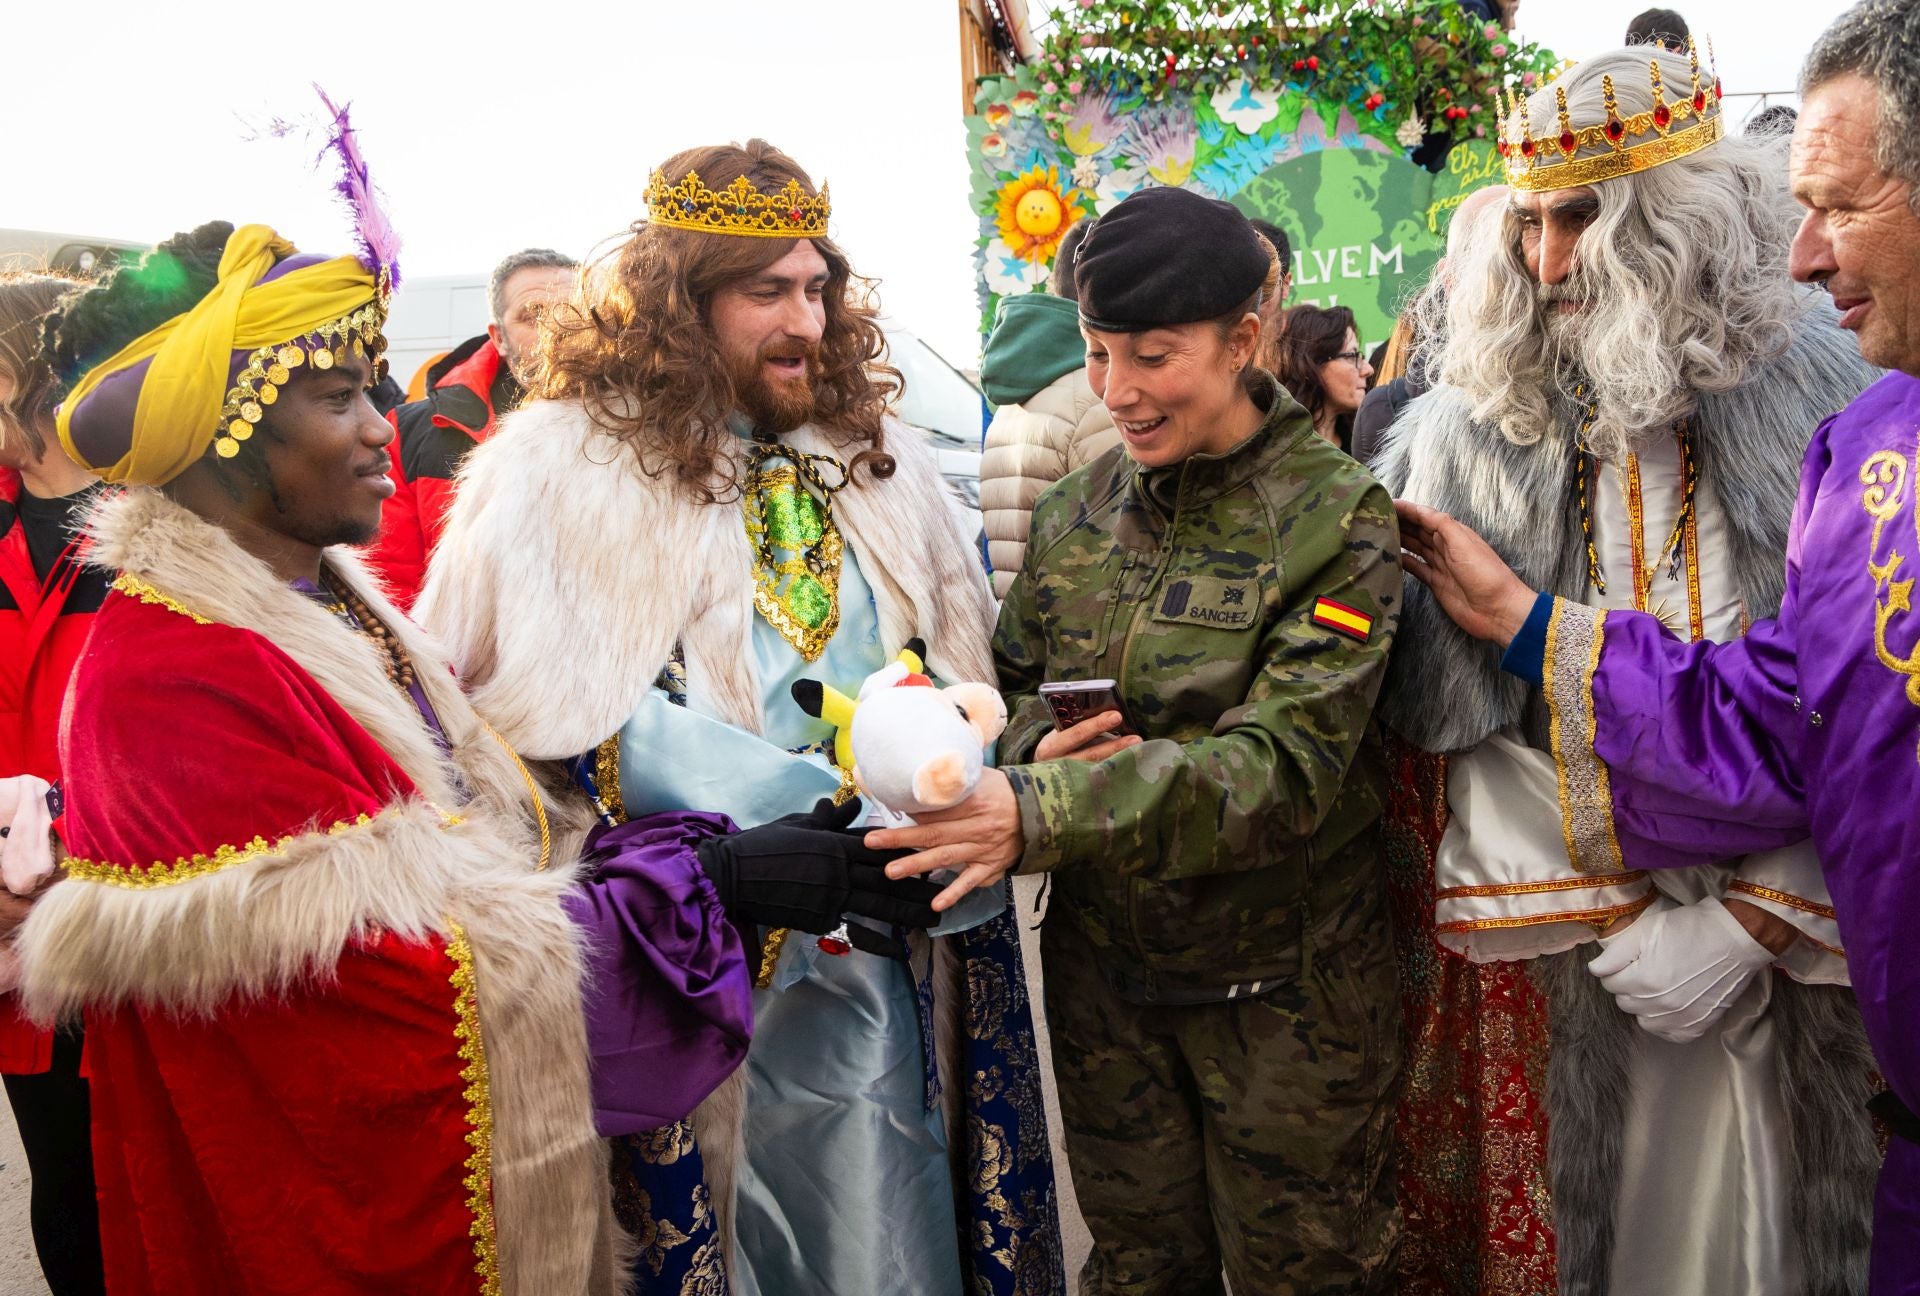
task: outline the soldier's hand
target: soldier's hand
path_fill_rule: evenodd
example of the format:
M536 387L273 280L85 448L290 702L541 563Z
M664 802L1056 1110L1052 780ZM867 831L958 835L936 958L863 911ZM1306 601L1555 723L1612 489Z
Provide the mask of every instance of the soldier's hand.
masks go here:
M1519 633L1532 609L1536 594L1510 570L1495 551L1475 531L1443 512L1405 501L1395 503L1399 518L1403 568L1427 586L1445 613L1464 631L1475 638L1505 646Z
M972 890L998 882L1020 859L1024 848L1018 802L1004 773L990 768L983 771L981 781L971 797L949 810L921 814L916 825L867 833L865 844L873 850L907 849L916 852L887 864L886 874L895 880L943 869L959 869L959 876L932 901L935 911L946 911Z
M1122 750L1141 743L1139 735L1111 733L1125 723L1120 711L1106 711L1082 720L1065 729L1051 729L1040 740L1033 755L1035 760L1071 759L1089 763L1097 763Z

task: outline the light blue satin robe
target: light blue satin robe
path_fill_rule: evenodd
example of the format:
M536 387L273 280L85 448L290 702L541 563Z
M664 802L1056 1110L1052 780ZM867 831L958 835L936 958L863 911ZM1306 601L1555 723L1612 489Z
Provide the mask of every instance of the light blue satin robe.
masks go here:
M738 1173L732 1296L833 1296L883 1292L893 1296L962 1296L962 1275L944 1124L939 1109L929 1111L915 981L905 965L857 951L843 958L822 954L811 936L796 931L784 946L772 987L755 994L755 1030L748 1056L745 1154ZM621 797L630 815L669 810L718 811L744 828L807 809L840 786L827 757L792 750L832 741L832 727L802 712L789 693L795 679L816 678L849 693L886 662L872 591L849 544L842 561L839 628L818 661L809 663L762 618L754 617L751 646L761 687L766 733L759 737L721 722L702 698L699 679L689 679L685 707L654 689L619 733ZM966 930L997 916L1006 906L1003 888L975 892L948 913L935 935Z

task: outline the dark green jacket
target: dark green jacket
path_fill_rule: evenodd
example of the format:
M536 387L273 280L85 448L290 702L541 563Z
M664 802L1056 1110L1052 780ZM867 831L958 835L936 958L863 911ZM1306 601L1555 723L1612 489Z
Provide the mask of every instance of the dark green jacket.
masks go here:
M1369 726L1401 600L1397 526L1390 497L1361 466L1314 434L1309 415L1268 380L1259 402L1270 411L1259 431L1227 453L1145 471L1116 449L1053 485L1037 503L1026 560L1001 612L994 649L1011 719L1000 753L1019 802L1026 842L1021 872L1052 871L1056 912L1082 927L1109 968L1137 997L1170 1001L1217 998L1229 987L1299 975L1313 948L1333 948L1377 918L1380 870L1377 835L1385 772ZM1143 743L1095 765L1071 761L1026 763L1052 722L1035 690L1042 681L1113 677ZM1340 627L1343 606L1372 622L1358 634Z

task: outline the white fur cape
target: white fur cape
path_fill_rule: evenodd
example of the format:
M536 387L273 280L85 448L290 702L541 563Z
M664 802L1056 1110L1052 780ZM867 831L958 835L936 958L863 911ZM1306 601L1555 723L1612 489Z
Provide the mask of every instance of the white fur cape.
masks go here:
M138 577L202 618L266 636L317 681L407 773L419 791L357 829L309 832L242 864L170 885L137 890L75 879L57 885L37 904L20 937L25 999L42 1021L90 1006L131 1002L149 1011L217 1015L223 1005L328 977L348 944L375 930L418 939L463 928L473 953L477 1002L491 1090L493 1204L502 1290L520 1296L621 1290L623 1241L612 1219L604 1146L593 1125L576 931L559 904L580 839L556 805L553 868L539 873L528 786L506 749L488 734L429 641L389 605L351 552L331 549L325 559L401 638L452 745L452 762L442 757L412 701L391 684L377 649L241 549L221 530L149 489L104 500L93 517L94 561ZM460 821L451 825L436 806L457 810Z
M514 413L467 460L415 615L446 644L477 709L523 754L540 759L566 759L594 748L627 722L679 642L690 680L727 723L757 734L764 730L760 687L749 646L754 615L752 557L740 502L697 505L671 477L650 478L640 471L632 451L597 426L578 402L537 402ZM882 447L898 462L892 478L875 481L866 470L833 497L833 514L874 591L884 650L891 657L915 634L927 641L934 671L951 681L994 681L988 644L995 614L972 538L921 433L889 418ZM782 438L801 451L851 457L809 425Z

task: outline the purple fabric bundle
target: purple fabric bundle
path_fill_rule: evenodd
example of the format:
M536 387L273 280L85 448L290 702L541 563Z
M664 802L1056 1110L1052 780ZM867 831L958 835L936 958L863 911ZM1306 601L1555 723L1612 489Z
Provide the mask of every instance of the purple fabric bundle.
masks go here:
M597 829L588 842L593 874L565 898L566 910L587 937L586 1010L596 1119L600 1132L608 1137L658 1128L684 1118L744 1060L752 1028L752 983L747 942L722 907L693 850L698 840L735 831L724 816L684 812L647 816L616 827Z

